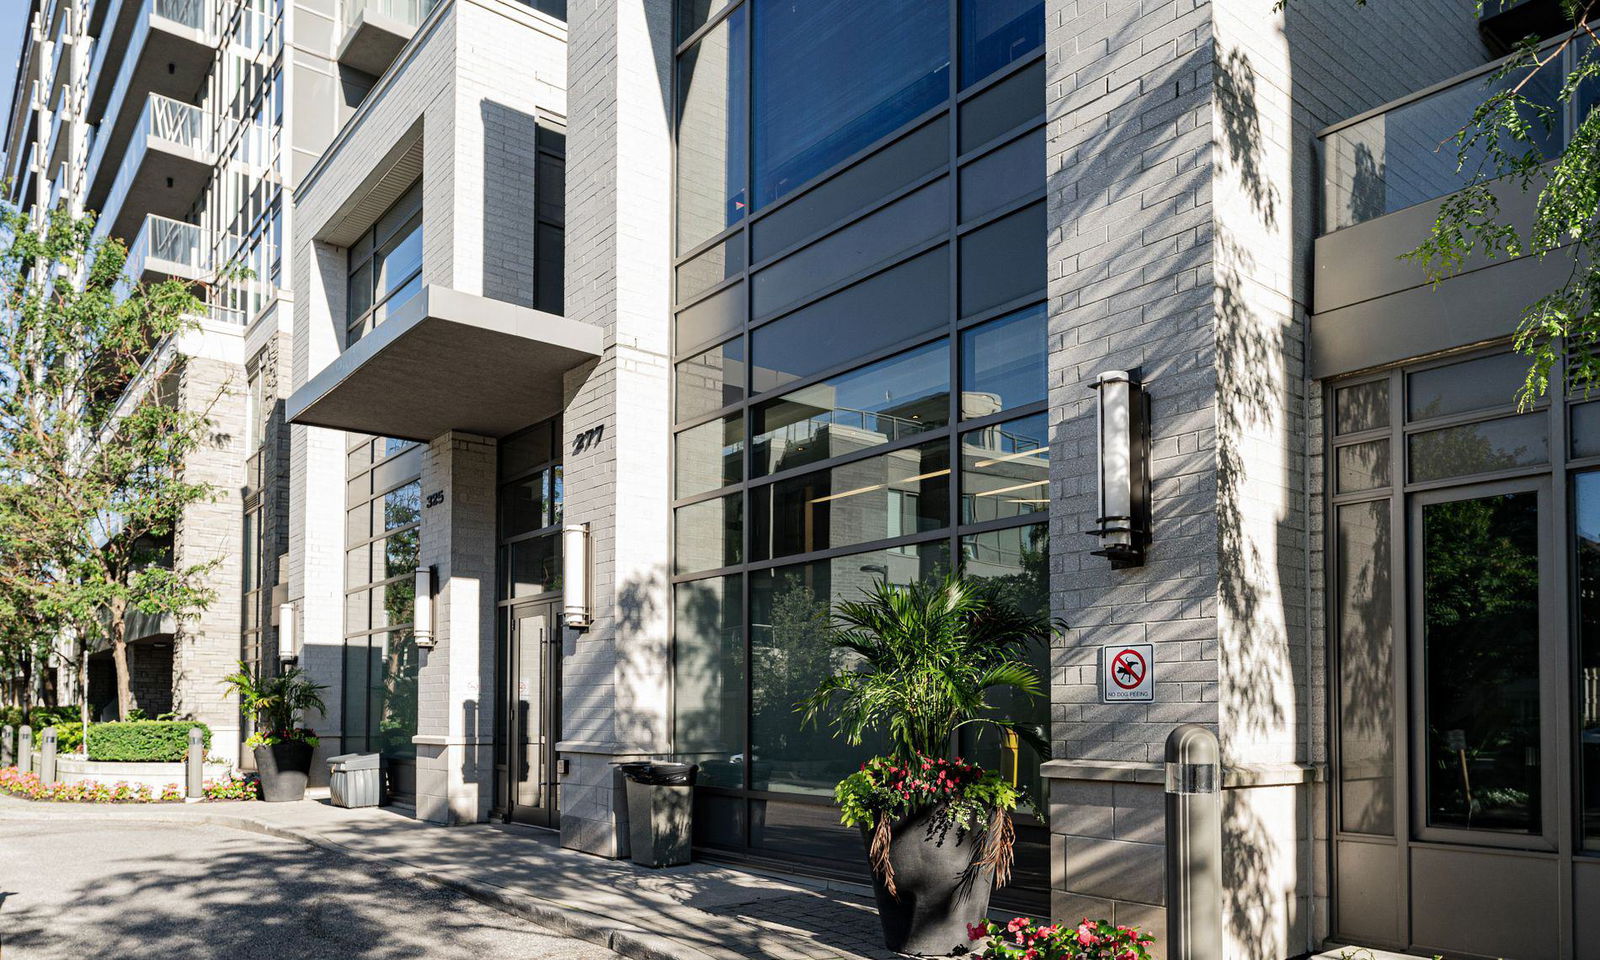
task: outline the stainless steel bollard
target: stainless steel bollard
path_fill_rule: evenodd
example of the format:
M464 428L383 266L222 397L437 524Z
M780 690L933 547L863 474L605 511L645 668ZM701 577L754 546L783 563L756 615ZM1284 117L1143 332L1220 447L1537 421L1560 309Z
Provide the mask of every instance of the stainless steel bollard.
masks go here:
M56 764L58 737L56 729L53 725L44 729L41 735L41 743L40 780L44 783L48 784L56 782Z
M0 725L0 767L8 767L13 765L15 761L15 738L16 730L12 725Z
M18 760L17 767L20 773L28 773L32 771L32 730L31 725L25 723L19 728L17 743Z
M1196 724L1183 724L1168 736L1165 749L1166 797L1166 838L1167 960L1222 960L1222 888L1220 747L1216 735L1207 728Z
M200 799L203 794L203 783L205 752L203 736L199 728L190 728L188 735L188 744L186 765L187 779L186 797L190 799Z

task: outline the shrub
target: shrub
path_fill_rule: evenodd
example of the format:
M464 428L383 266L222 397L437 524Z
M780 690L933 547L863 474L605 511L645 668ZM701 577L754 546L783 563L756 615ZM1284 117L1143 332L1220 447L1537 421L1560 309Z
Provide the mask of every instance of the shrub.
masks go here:
M57 747L58 753L74 753L79 751L83 742L83 724L77 721L66 722L55 722L53 725L57 732ZM34 749L42 749L44 728L35 728L33 735Z
M211 732L205 724L195 721L127 721L91 725L88 732L88 759L98 761L144 762L168 762L185 760L190 728L200 728L206 748L210 746Z
M19 706L0 706L0 726L9 725L15 728L27 723L36 731L57 723L78 721L80 717L79 708L75 705L55 707L36 706L27 710Z

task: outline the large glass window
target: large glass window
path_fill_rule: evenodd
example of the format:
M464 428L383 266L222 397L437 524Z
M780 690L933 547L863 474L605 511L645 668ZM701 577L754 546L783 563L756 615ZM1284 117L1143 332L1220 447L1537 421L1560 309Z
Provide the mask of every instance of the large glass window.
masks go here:
M946 4L917 0L757 0L754 23L754 195L757 206L772 202L947 99L949 92L949 12Z
M408 190L349 250L346 323L346 347L354 343L380 323L421 289L422 245L422 190L420 182Z
M740 220L746 212L746 127L748 123L745 25L748 12L742 6L678 58L677 242L679 251L687 251Z
M409 766L416 753L411 740L417 729L417 654L412 632L421 509L421 448L403 441L354 435L347 455L346 586L342 729L345 751L377 752L400 764L391 770L391 787L403 795L410 792Z
M1394 757L1393 654L1390 503L1387 499L1338 506L1335 515L1335 549L1339 723L1341 743L1339 774L1342 831L1388 836L1394 832Z
M561 583L560 544L559 529L563 518L564 482L559 453L560 431L556 421L547 421L502 440L498 448L500 581L497 597L503 602L559 590Z

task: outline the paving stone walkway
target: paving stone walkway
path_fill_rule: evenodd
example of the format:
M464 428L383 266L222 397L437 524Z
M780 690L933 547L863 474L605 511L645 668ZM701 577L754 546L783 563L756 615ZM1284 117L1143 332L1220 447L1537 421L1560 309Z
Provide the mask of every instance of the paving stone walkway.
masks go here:
M386 807L348 810L330 806L322 792L296 804L218 803L131 806L44 804L0 796L0 819L113 819L207 823L295 839L371 862L374 866L438 883L535 922L555 932L605 946L624 957L642 960L740 960L749 956L782 960L887 960L896 956L882 947L876 912L869 894L861 889L702 863L655 871L562 849L554 833L502 823L444 827L422 823Z

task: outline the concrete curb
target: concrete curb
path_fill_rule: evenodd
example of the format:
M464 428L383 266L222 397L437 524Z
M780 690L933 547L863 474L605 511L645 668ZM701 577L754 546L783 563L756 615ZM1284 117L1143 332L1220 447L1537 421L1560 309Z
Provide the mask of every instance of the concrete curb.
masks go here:
M713 955L683 941L624 920L569 903L518 894L496 886L353 849L316 832L272 823L241 813L168 814L144 805L101 808L93 804L59 804L0 795L0 820L28 820L121 822L206 825L238 830L296 842L351 858L398 877L423 881L457 892L503 912L519 917L551 933L604 947L628 960L718 960Z

